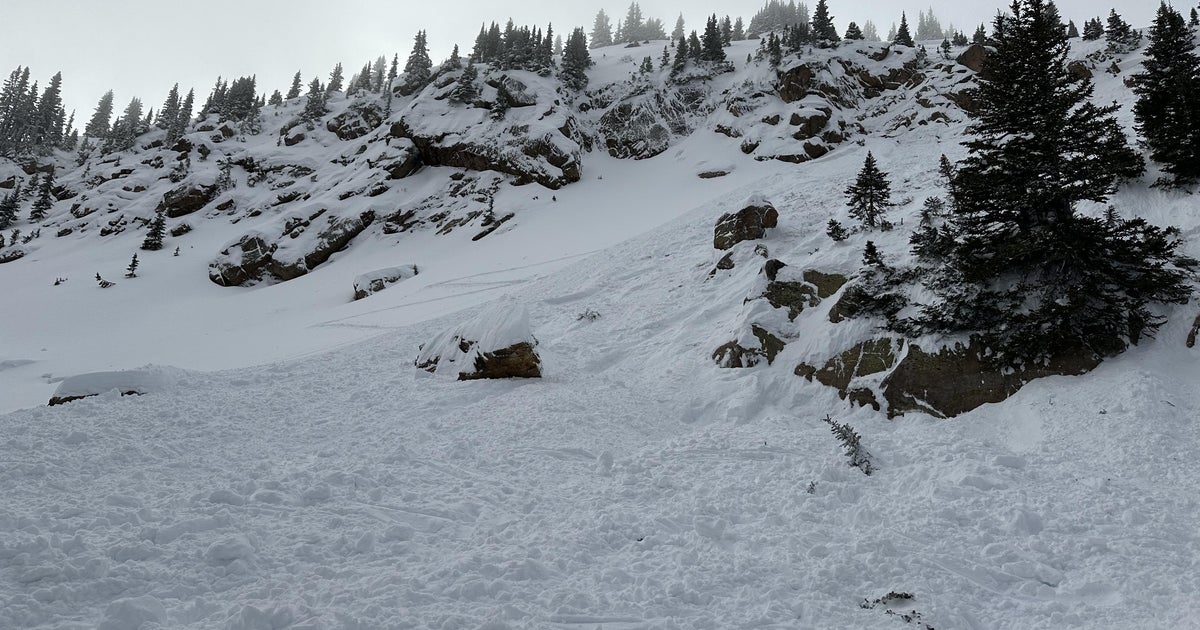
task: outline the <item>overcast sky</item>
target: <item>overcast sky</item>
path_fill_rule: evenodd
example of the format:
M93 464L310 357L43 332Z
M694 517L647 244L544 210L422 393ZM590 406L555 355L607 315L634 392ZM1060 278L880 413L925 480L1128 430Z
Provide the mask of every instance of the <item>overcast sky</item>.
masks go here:
M173 83L178 82L183 92L194 86L199 106L217 78L257 75L259 92L286 91L296 70L301 70L306 83L317 73L326 81L334 63L343 62L348 77L377 56L399 53L402 66L417 30L425 28L435 62L445 58L456 43L468 54L482 22L513 20L519 25L551 23L559 34L581 25L590 33L596 11L603 7L615 22L626 14L627 0L525 0L511 3L477 0L442 1L378 0L13 0L4 2L5 28L0 38L0 70L5 78L18 65L30 66L33 77L43 86L55 71L63 71L65 106L78 109L77 118L87 122L101 93L113 88L118 112L135 95L157 110ZM968 34L982 21L989 21L1004 0L965 2L958 0L828 0L839 32L850 21L875 21L882 37L905 10L914 28L916 11L932 9L944 27L951 23ZM764 0L644 0L639 3L645 16L663 19L669 33L681 11L689 29L702 30L705 15L713 13L748 19L764 4ZM1148 26L1158 3L1153 0L1057 0L1064 18L1080 24L1088 17L1106 15L1111 5L1135 26Z

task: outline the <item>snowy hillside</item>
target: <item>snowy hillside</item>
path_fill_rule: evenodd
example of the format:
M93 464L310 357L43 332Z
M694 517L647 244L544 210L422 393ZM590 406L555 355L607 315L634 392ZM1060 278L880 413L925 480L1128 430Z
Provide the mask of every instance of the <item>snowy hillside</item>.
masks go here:
M734 43L734 71L676 88L636 70L662 44L596 50L586 109L535 73L513 73L504 91L533 103L508 109L504 119L438 98L450 83L395 101L388 120L343 97L326 120L361 121L363 133L290 126L302 104L267 110L262 135L194 131L187 151L150 146L80 171L60 155L61 183L77 196L59 201L22 257L0 268L0 487L0 628L622 628L1180 628L1197 624L1200 413L1195 350L1185 346L1196 306L1171 307L1159 336L1079 377L1051 377L948 421L913 412L894 419L797 375L797 365L825 360L879 333L869 321L830 322L835 297L821 289L799 316L764 300L767 257L788 265L770 272L790 281L859 272L865 233L836 244L824 234L830 217L849 223L842 193L870 150L905 201L889 217L899 225L914 226L923 199L944 193L936 172L938 155L959 159L972 71L949 59L915 70L913 52L849 46L784 63L779 86L766 64L742 62L758 43ZM488 328L487 351L533 334L543 379L463 381L415 368L423 352L452 352L462 327ZM1200 256L1200 223L1192 196L1147 187L1153 173L1112 199L1125 213L1182 229L1188 255ZM714 223L752 201L777 208L778 224L758 239L714 250ZM155 252L137 250L161 201L182 186L210 195L198 209L169 219L167 228L191 227ZM752 345L759 324L787 342L751 368L721 369L713 352L731 341ZM1114 76L1092 61L1098 101L1131 102L1124 80L1141 60L1122 58ZM854 427L876 468L870 476L849 465L825 418ZM871 236L893 260L908 257L908 229ZM164 178L178 156L191 156L191 171L177 183ZM236 187L206 193L228 165ZM60 386L62 395L101 394L47 408ZM355 301L355 285L374 280L381 290ZM134 251L140 259L136 278L121 277ZM1082 61L1100 45L1085 44L1073 54ZM0 180L21 172L3 161ZM483 82L482 98L501 98Z

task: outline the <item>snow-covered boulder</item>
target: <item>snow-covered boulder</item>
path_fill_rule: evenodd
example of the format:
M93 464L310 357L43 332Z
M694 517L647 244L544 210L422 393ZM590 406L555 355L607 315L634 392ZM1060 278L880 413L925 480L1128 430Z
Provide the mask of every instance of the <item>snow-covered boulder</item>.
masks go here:
M714 248L727 251L739 242L764 238L766 229L777 227L778 212L770 201L760 195L755 195L747 201L745 207L736 213L722 215L715 226L714 233Z
M100 395L114 390L123 395L141 395L165 390L178 380L178 370L167 368L149 368L136 370L87 373L66 378L61 382L49 401L49 405L54 406L88 397Z
M418 368L435 374L453 376L459 380L518 378L541 378L541 362L535 350L537 342L532 333L528 311L523 307L496 307L486 310L467 322L444 332L422 345L415 364Z
M243 286L257 282L269 276L279 281L287 281L305 275L345 247L376 219L372 211L345 216L331 215L323 208L311 213L294 214L284 221L282 233L277 237L259 230L249 232L230 243L209 263L209 279L220 286Z
M186 184L165 193L158 208L164 211L167 217L172 218L181 217L196 212L212 201L217 195L219 191L215 185L194 185Z
M271 254L277 246L269 236L258 231L245 234L236 241L225 247L209 265L209 279L220 286L242 286L261 278L264 269L271 258Z
M354 299L359 300L381 291L396 283L415 277L419 273L417 265L404 265L402 266L385 268L359 275L354 280Z
M329 119L326 123L326 129L335 134L340 140L353 140L366 135L381 125L384 119L384 113L378 105L372 103L351 105L346 111Z

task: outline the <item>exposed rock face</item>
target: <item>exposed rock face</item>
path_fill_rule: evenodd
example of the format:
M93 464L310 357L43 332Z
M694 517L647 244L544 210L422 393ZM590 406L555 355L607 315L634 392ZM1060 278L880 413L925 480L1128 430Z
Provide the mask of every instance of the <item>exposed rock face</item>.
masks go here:
M284 139L284 145L289 147L294 146L298 144L306 139L306 134L302 132L296 132L298 133L287 135Z
M785 342L758 325L751 325L751 332L754 338L758 343L757 347L745 347L735 340L718 347L711 356L718 366L725 368L748 368L759 364L765 360L768 364L772 364L777 356L786 346Z
M355 300L360 300L382 291L394 284L416 276L419 272L416 265L406 265L399 267L394 267L382 269L357 276L353 284Z
M1067 72L1078 81L1089 80L1093 78L1093 73L1085 62L1078 60L1070 62L1067 66Z
M383 121L383 111L375 104L357 104L341 114L328 120L326 124L326 129L335 134L340 140L353 140L364 136L381 125Z
M510 75L505 75L496 84L498 98L502 99L508 107L529 107L537 104L537 95L531 91L528 85L522 81Z
M323 209L309 218L295 217L284 224L284 232L276 238L259 231L248 233L224 249L209 265L209 279L220 286L243 286L263 280L267 274L279 281L287 281L305 275L345 247L374 221L374 213L369 211L357 216L329 217L318 231L310 231L311 223L326 213Z
M800 280L779 280L771 279L764 294L769 303L776 308L788 308L788 320L794 320L807 308L814 307L824 299L834 295L848 280L839 274L827 274L813 270L806 270L802 272ZM769 278L776 275L767 270ZM767 265L779 261L768 261Z
M778 212L770 202L760 196L748 201L748 205L736 213L723 215L718 221L714 230L714 248L721 250L727 250L740 242L764 238L766 229L777 227Z
M977 73L981 73L988 57L988 51L986 47L980 44L972 44L962 53L956 59L956 63L960 64Z
M386 152L375 160L369 162L370 167L379 168L387 172L389 179L400 179L408 176L421 167L420 155L412 141L407 139L400 139L393 142Z
M534 349L534 344L527 342L522 342L509 347L489 352L482 353L474 359L474 371L470 372L460 373L459 380L500 379L515 378L538 378L542 377L540 359Z
M170 218L178 218L195 212L201 209L213 200L219 192L215 185L184 185L165 193L158 207L165 212L166 216Z
M880 393L887 404L889 418L912 411L923 412L939 417L954 417L988 403L1000 402L1017 392L1024 384L1039 378L1058 375L1079 375L1094 369L1101 361L1092 352L1082 351L1053 357L1047 365L1006 373L984 362L978 347L960 345L930 353L899 338L879 338L862 343L831 359L820 369L803 363L796 367L795 374L837 389L842 398L880 409Z
M619 158L645 159L658 155L668 149L674 136L688 133L688 128L685 120L686 108L675 93L666 91L655 91L648 94L635 95L611 106L599 120L599 130L604 138L606 147L610 155Z
M813 80L816 75L813 68L806 64L802 64L789 69L779 76L779 96L786 103L791 103L799 101L808 95L813 84Z

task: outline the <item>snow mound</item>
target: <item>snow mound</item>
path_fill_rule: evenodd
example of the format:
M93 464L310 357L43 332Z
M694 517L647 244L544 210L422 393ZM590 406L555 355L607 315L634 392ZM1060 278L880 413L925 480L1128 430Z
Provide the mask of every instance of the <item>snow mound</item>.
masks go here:
M83 398L100 395L114 390L123 395L141 395L163 391L178 383L180 370L166 367L154 367L136 370L99 372L81 374L64 379L55 391L50 401L50 405L62 404Z
M355 300L363 299L383 290L396 283L413 278L419 273L417 265L412 264L385 268L362 274L355 278L353 284L354 288Z

